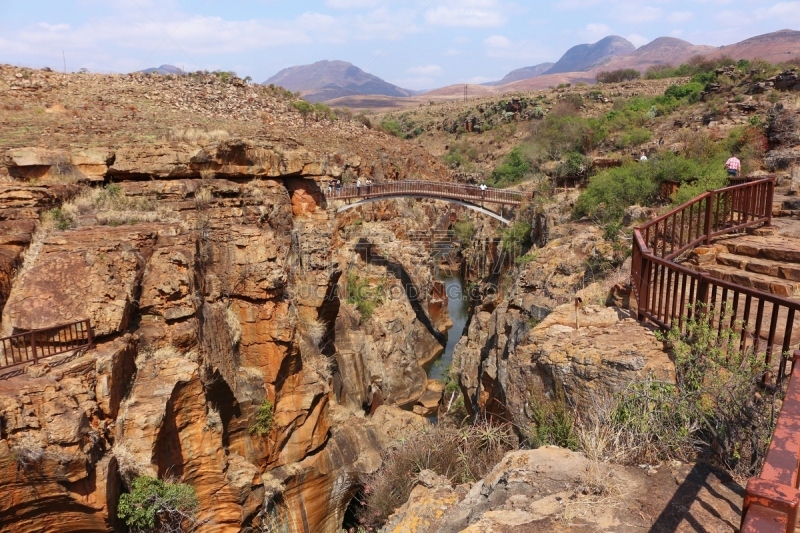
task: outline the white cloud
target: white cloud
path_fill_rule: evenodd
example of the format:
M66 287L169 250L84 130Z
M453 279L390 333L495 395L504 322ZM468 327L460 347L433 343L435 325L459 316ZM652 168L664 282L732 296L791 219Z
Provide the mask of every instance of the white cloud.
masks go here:
M684 23L693 20L694 14L690 11L682 11L678 12L674 12L668 15L667 18L668 21L674 23Z
M454 48L447 48L443 53L444 56L452 57L453 56L457 56L461 54L461 50Z
M419 76L435 76L440 74L444 71L440 66L436 65L427 65L425 66L421 66L413 67L407 70L406 73Z
M484 39L484 44L491 48L508 48L512 46L511 40L504 36L495 35Z
M780 2L766 8L760 8L755 11L756 18L763 20L775 19L775 21L780 23L785 27L795 24L800 20L800 2L795 1L791 2Z
M637 48L649 43L650 39L641 35L631 33L626 37L633 45L637 47Z
M332 8L337 9L371 8L379 4L378 0L325 0L325 5Z
M581 36L589 41L594 42L607 36L611 34L611 29L608 25L604 24L596 23L587 24L583 32L581 32Z
M502 26L506 23L505 6L497 0L447 0L444 4L425 11L425 19L428 24L436 26L463 27L497 27Z

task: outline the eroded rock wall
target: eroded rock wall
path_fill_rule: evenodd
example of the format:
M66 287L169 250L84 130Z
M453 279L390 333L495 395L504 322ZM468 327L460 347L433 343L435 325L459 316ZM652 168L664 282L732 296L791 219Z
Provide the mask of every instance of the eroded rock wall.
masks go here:
M382 442L373 423L363 414L376 375L383 379L382 401L393 405L413 402L425 391L426 377L421 365L441 349L440 334L428 315L433 283L424 250L396 243L385 250L393 265L377 265L360 258L338 231L343 222L326 209L320 183L349 169L386 177L385 166L400 176L414 163L394 164L391 154L374 158L321 156L301 145L229 141L212 147L188 146L142 150L122 148L107 154L54 154L35 149L14 151L6 156L5 198L0 217L16 230L1 242L0 302L4 335L90 318L98 345L87 353L20 367L15 377L0 380L0 466L9 474L0 480L0 490L12 496L0 512L0 527L21 531L109 531L117 529L116 504L120 492L139 474L170 478L193 485L200 501L201 531L239 531L262 523L266 509L277 504L290 531L337 532L360 476L379 467ZM85 202L80 186L56 195L52 185L64 160L95 180L115 180L114 193L133 202L158 204L141 222L136 213L111 218ZM376 271L394 297L378 307L372 319L364 320L340 293L347 287L343 272L352 267ZM75 197L82 206L65 229L33 232L42 212ZM266 401L272 405L273 421L268 431L254 431L255 414ZM418 289L412 299L402 287L409 279ZM25 181L32 171L44 186L35 188Z

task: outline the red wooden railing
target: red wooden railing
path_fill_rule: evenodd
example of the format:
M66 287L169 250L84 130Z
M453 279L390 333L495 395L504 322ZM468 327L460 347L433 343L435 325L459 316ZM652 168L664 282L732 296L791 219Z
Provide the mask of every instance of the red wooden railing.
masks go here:
M790 533L795 531L800 494L798 477L800 466L800 366L800 351L794 351L792 373L782 407L765 459L760 476L750 479L747 484L743 504L741 527L741 533Z
M488 188L482 189L478 186L453 183L447 183L416 180L399 181L375 183L369 185L364 184L360 187L354 186L348 186L326 190L328 199L341 200L378 198L379 197L404 196L424 197L438 199L452 199L470 202L477 204L490 203L516 206L531 198L533 194L503 189Z
M45 329L32 330L28 332L0 339L0 370L32 362L37 364L39 360L68 352L91 347L93 343L93 335L89 319Z
M676 264L673 260L699 244L710 244L712 238L727 233L771 222L774 180L770 178L708 192L634 230L631 277L637 299L639 320L650 320L665 330L677 325L683 329L685 318L690 318L701 309L720 331L726 326L739 333L740 348L764 353L766 365L771 365L773 353L787 354L791 347L794 322L800 303L768 293L727 282ZM777 382L781 381L785 373L786 359L782 358L778 365Z
M737 185L706 193L633 231L632 284L637 297L639 320L648 320L666 329L676 326L683 328L685 320L699 313L719 330L729 328L738 333L739 349L751 349L757 354L764 350L766 367L774 369L772 357L777 351L780 358L775 381L779 385L786 374L787 355L793 346L792 335L800 303L757 290L716 279L677 264L673 260L699 244L710 244L712 237L762 224L770 224L775 180L771 178ZM741 527L742 533L790 533L795 531L800 495L800 351L794 351L788 388L760 475L748 481L744 498ZM768 373L764 380L772 381Z

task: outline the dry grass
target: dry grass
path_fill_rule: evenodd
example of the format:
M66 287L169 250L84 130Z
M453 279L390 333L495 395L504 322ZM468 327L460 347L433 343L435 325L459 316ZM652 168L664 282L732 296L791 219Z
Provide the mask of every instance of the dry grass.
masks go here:
M41 442L32 435L27 433L14 440L10 448L13 456L19 468L23 470L40 462L45 456L45 449Z
M148 471L147 466L140 462L127 447L123 442L117 442L113 447L111 452L117 461L120 473L124 478L130 480L141 475L143 475Z
M385 453L384 462L380 470L364 480L364 505L359 514L359 520L366 528L378 528L400 506L407 501L419 473L425 470L431 470L455 483L476 481L486 476L508 451L516 449L518 444L509 427L482 425L461 427L438 425L399 443Z
M231 136L228 131L219 129L215 130L211 130L194 128L172 128L165 136L165 140L175 142L186 142L192 144L196 144L202 142L218 142L228 140Z
M225 319L229 332L232 347L235 348L240 343L242 336L242 328L238 316L230 307L226 308Z
M87 190L62 206L61 210L70 220L74 221L86 216L93 216L98 224L113 226L146 222L173 221L179 220L166 205L148 197L128 197L119 185L111 184L103 188L92 188Z

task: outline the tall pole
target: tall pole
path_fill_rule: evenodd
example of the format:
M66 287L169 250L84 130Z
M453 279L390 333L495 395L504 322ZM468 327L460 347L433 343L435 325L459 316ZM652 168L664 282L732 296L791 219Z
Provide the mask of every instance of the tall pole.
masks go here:
M62 49L63 66L64 70L64 74L68 73L67 72L66 66L65 51L63 50Z

